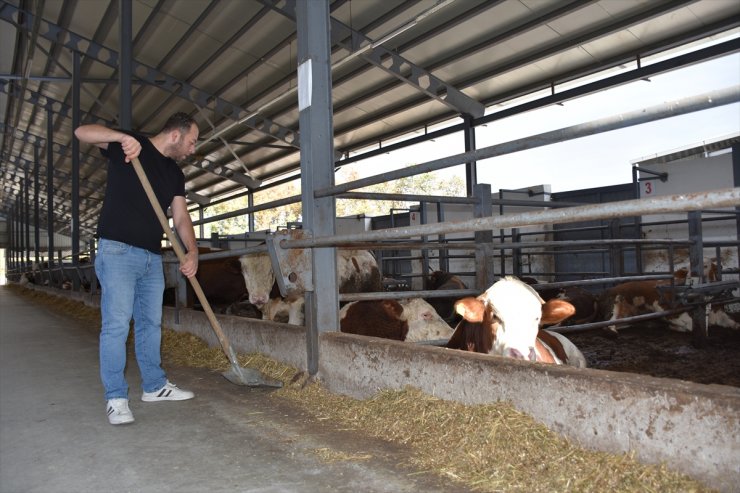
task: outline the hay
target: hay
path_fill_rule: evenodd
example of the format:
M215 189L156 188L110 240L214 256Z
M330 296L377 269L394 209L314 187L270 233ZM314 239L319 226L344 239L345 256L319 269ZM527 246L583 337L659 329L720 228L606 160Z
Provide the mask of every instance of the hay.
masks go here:
M442 400L410 387L400 391L383 390L365 401L333 394L298 370L258 354L238 356L239 364L256 369L285 383L284 387L271 393L270 398L287 400L295 404L319 421L333 422L338 430L350 430L409 447L408 464L424 474L436 474L481 492L586 492L599 491L622 492L701 492L712 491L701 484L662 465L642 465L630 454L610 454L586 450L567 440L505 402L472 406ZM221 371L228 369L229 364L220 348L210 348L205 342L190 334L163 329L163 361L170 365L190 366ZM324 448L314 450L321 460L328 462L371 459L370 455L345 453ZM54 302L54 307L74 307L68 312L77 318L85 314L79 302ZM42 293L30 296L34 298L53 297Z
M327 448L319 448L312 451L323 461L329 463L338 462L353 461L368 460L372 458L372 455L366 454L351 454L340 452Z
M83 321L90 323L85 326L96 326L100 329L100 313L99 308L87 306L80 301L65 297L54 296L43 291L24 287L17 284L7 284L4 287L24 296L32 301L37 305L44 308L51 308L57 311L72 315L77 319Z

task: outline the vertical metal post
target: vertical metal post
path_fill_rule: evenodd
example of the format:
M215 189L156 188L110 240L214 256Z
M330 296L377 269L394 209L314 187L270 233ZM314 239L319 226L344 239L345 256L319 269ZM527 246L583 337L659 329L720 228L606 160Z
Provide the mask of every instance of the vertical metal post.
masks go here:
M690 245L689 247L690 275L692 280L697 279L701 283L705 283L703 259L703 244L701 211L690 211L688 214L688 224ZM697 347L703 347L706 343L708 334L707 331L707 315L705 306L699 306L691 311L692 323L692 343Z
M198 215L199 221L203 221L204 217L204 207L200 204L198 207ZM201 222L199 226L199 238L203 239L205 237L204 232L204 224Z
M98 281L94 267L90 271L90 291L91 299L96 293L98 289ZM96 250L96 242L94 238L89 241L90 263L93 267L95 264Z
M18 267L19 247L19 220L18 201L17 199L12 207L13 221L12 229L13 233L12 251L13 267L15 271Z
M476 289L482 291L486 289L493 283L494 275L494 270L492 254L493 231L475 231L475 240L476 248L475 253L476 275ZM492 205L491 188L490 184L477 184L474 188L473 195L476 199L476 203L474 207L474 217L478 218L492 216Z
M615 244L609 245L609 271L611 276L615 277L624 275L624 267L622 247ZM620 239L620 219L612 219L609 223L609 239Z
M25 255L24 253L26 271L31 261L30 224L31 226L30 209L30 187L31 183L30 170L30 165L27 164L24 175L24 223L24 233Z
M522 275L522 252L521 248L515 247L512 250L512 272L514 276L521 277ZM511 228L511 239L512 243L517 243L521 242L521 236L519 228Z
M248 232L255 232L255 216L253 212L248 215ZM254 193L250 190L247 195L248 205L249 209L254 207Z
M476 150L476 142L475 127L472 126L473 116L465 114L463 116L465 148L465 152ZM466 186L467 196L472 196L475 185L477 185L477 161L471 161L466 164Z
M422 279L425 283L429 276L430 271L429 258L429 250L425 248L421 250L422 256L422 270L421 268ZM420 224L427 224L429 221L428 214L428 210L427 203L422 201L420 204ZM422 243L426 243L428 239L428 236L424 235L420 238Z
M119 14L120 18L119 33L119 111L119 123L121 129L131 130L132 126L132 86L131 82L132 76L132 4L134 3L129 0L119 0Z
M72 188L71 193L72 197L72 208L71 212L72 224L71 232L72 264L75 269L79 268L80 238L79 220L80 214L79 180L80 168L80 145L78 139L72 138ZM72 128L75 129L81 124L80 103L81 84L80 63L80 53L74 50L73 57L72 111ZM76 292L80 290L80 281L78 276L72 277L72 290Z
M14 269L15 261L15 209L12 204L9 209L8 218L8 226L7 224L8 232L8 254L6 259L7 273L9 273Z
M298 86L301 170L302 209L304 226L316 236L334 236L336 210L334 197L314 198L314 189L334 186L334 163L332 101L331 97L332 87L330 61L330 46L329 1L297 0L296 5L298 56ZM336 272L336 249L332 247L313 248L313 272L321 274L313 276L313 291L306 292L305 305L306 317L308 374L313 375L318 372L318 331L334 331L339 330L337 277Z
M736 187L740 186L740 143L735 143L732 147L733 182L733 186ZM736 239L740 241L740 206L735 206L736 216ZM738 245L736 254L740 259L740 245Z
M24 215L22 198L23 196L23 183L21 180L20 187L20 193L16 200L16 206L17 230L16 235L17 252L16 256L18 268L22 268L24 253L23 255L24 249L23 220Z
M53 159L53 113L51 107L47 111L47 134L46 138L47 148L47 214L48 252L49 286L53 288L54 282L52 271L54 264L54 224L53 175L54 166Z
M439 267L441 271L450 272L449 259L449 252L446 248L442 248L438 251L439 261ZM444 205L441 201L436 203L437 210L437 214L438 222L445 222ZM446 238L444 234L440 234L438 237L440 244L445 243Z
M40 191L39 179L40 167L39 150L37 146L34 146L34 195L33 199L34 205L34 245L35 261L37 265L40 263Z
M641 191L639 183L639 169L636 165L632 167L633 193L633 198L636 199L640 198L640 193ZM644 273L642 254L642 247L638 243L635 247L635 259L637 272L640 274ZM636 216L633 218L635 226L635 238L643 238L642 231L642 216Z

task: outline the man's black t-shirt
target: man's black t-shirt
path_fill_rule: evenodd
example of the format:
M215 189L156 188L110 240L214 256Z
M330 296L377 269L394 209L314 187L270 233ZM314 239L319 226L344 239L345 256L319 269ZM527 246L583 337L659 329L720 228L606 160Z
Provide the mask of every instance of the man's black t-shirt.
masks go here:
M120 143L112 142L102 152L108 159L106 192L97 230L98 237L122 242L160 254L163 230L131 163L127 163ZM163 210L166 212L175 196L185 196L184 181L184 174L173 159L164 156L158 151L147 137L134 133L126 132L138 139L142 146L139 159Z

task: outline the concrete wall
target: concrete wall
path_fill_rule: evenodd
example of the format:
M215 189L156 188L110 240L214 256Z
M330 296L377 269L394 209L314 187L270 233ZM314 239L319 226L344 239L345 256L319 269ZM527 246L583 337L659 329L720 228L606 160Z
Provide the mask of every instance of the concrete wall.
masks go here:
M645 172L640 173L640 179L653 178L640 183L640 197L645 198L720 189L734 185L732 152L718 155L706 157L701 156L677 161L648 164L645 168L660 173L667 173L668 179L664 182ZM736 224L734 220L705 222L702 227L704 241L735 241L737 236L736 231ZM669 224L643 227L644 238L688 238L688 228L686 224ZM644 267L647 272L668 270L668 256L663 250L643 254ZM737 248L731 247L723 247L720 253L723 269L738 267ZM643 222L686 220L686 214L662 214L641 217ZM688 266L688 250L684 248L677 251L673 258L677 268ZM716 257L716 250L709 248L705 248L704 256L708 258ZM705 217L711 218L713 214L706 214ZM734 212L728 209L728 214Z
M321 333L319 345L320 363L318 376L330 391L363 399L382 389L401 389L410 384L431 395L468 404L481 404L504 400L556 431L588 448L614 453L634 451L639 460L650 463L666 462L672 469L684 472L722 491L737 491L740 475L737 461L740 451L740 389L726 386L708 385L623 373L539 365L484 355L331 332ZM269 322L218 316L223 328L238 352L259 352L300 369L306 368L306 346L304 328ZM180 315L180 324L174 324L174 310L165 308L165 326L195 334L216 346L218 342L204 314L185 310Z
M320 360L318 377L330 391L358 398L367 398L381 389L402 389L409 384L431 395L468 404L481 404L508 400L518 409L586 448L613 453L633 452L640 461L647 463L665 463L674 470L683 472L721 491L735 492L740 481L740 388L717 385L705 385L626 373L535 364L486 355L332 332L320 334L319 348ZM303 327L222 315L216 317L237 352L258 352L299 369L306 369L306 339ZM192 333L216 347L219 343L204 313L182 309L175 324L176 314L174 308L164 307L163 325L178 331ZM80 300L91 306L99 305L99 297L36 286L31 287L48 293Z

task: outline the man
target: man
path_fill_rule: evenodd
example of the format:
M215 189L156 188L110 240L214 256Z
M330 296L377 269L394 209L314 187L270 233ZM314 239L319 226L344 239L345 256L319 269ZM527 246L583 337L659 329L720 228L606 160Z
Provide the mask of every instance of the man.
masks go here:
M97 230L99 240L95 267L102 291L101 305L102 325L100 340L100 375L105 390L106 410L110 424L132 423L135 419L128 405L128 386L124 374L129 323L133 317L136 358L142 378L142 402L187 400L194 397L193 393L179 388L168 381L162 368L160 355L162 304L164 279L161 257L162 227L130 161L138 157L163 210L171 209L174 225L188 253L179 268L186 277L195 276L198 265L198 251L194 231L185 200L184 175L176 163L194 153L199 131L194 119L183 113L177 113L170 117L158 134L150 138L135 133L116 130L99 125L82 125L74 131L80 142L96 145L108 159L106 192Z

